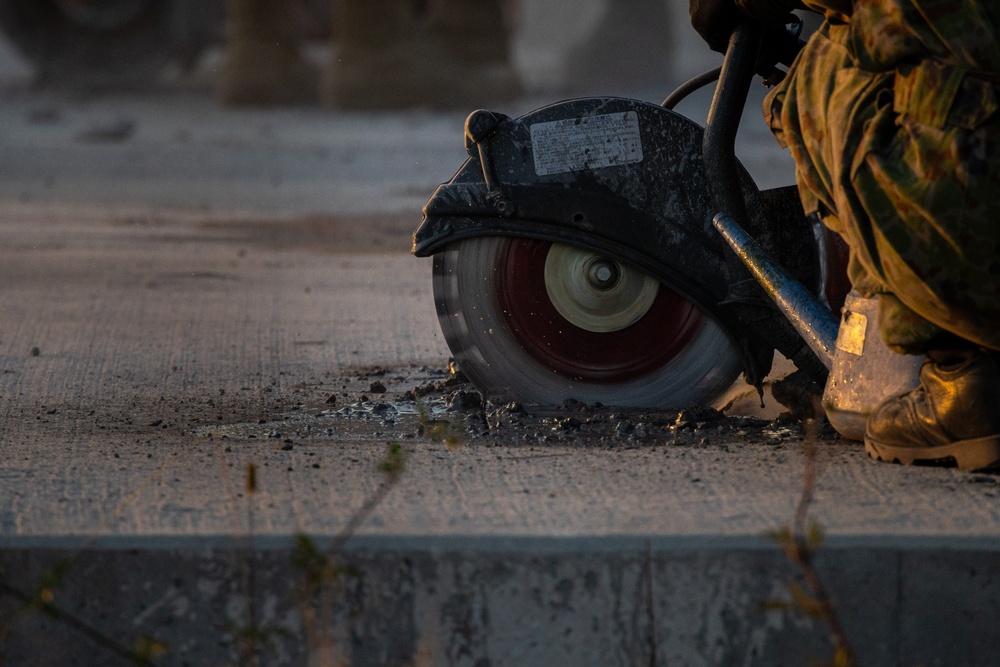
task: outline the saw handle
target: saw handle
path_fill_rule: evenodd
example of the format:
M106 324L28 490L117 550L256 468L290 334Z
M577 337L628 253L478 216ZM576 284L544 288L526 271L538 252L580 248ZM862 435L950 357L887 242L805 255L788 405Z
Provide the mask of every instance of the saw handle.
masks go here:
M735 140L751 83L756 71L757 59L763 35L763 25L748 20L741 23L734 31L729 43L711 105L708 114L703 142L703 155L710 193L717 212L729 215L752 235L757 231L749 226L746 206L742 191L738 164L735 154Z
M756 73L764 79L764 83L769 87L778 84L784 77L786 73L779 69L778 65L791 67L798 54L805 46L805 42L800 38L803 28L802 20L794 15L795 22L785 26L763 26L763 37L757 57Z
M800 39L801 21L794 30L765 25L757 21L748 19L741 22L733 32L718 77L718 81L707 119L703 145L703 155L711 196L718 212L733 217L739 225L753 235L757 231L750 225L740 184L739 168L735 153L735 140L753 77L765 71L773 73L776 63L790 64L804 45Z
M703 142L703 156L710 195L717 213L716 217L732 221L754 238L764 238L758 224L749 216L742 189L739 165L735 153L735 140L751 83L755 74L765 28L758 22L744 21L732 34L708 116ZM725 249L724 253L728 276L726 303L730 304L743 324L820 383L825 382L828 369L791 324L773 309L761 308L762 289L750 275L736 254ZM745 361L745 378L757 387L770 370L772 358L748 355Z

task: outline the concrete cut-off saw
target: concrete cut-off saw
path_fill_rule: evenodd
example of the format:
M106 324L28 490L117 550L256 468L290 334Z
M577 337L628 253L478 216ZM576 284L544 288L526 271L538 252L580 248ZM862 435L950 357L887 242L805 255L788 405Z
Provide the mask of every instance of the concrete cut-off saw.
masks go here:
M780 75L774 64L790 61L801 44L794 30L772 61L760 58L763 29L750 21L735 30L722 66L682 85L660 105L616 97L574 99L549 105L515 118L485 110L474 111L465 122L465 144L470 156L451 180L432 193L413 239L413 253L433 257L433 290L442 331L460 369L487 398L499 402L516 401L528 406L559 406L570 400L614 406L668 408L713 404L742 372L747 382L760 388L778 351L820 387L826 386L823 403L833 425L846 437L861 438L866 414L881 397L916 384L916 361L889 352L878 338L872 302L851 293L846 274L847 248L838 236L803 214L795 186L761 191L734 155L736 133L754 74ZM705 127L673 111L675 105L693 91L718 81Z

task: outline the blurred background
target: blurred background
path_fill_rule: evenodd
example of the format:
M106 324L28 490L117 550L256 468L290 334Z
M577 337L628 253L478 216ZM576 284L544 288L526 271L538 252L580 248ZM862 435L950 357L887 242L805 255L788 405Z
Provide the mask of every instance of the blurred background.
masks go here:
M299 101L322 97L332 105L361 106L364 100L350 98L351 79L364 79L370 104L379 99L383 107L425 104L441 107L461 101L462 77L500 97L515 92L546 94L551 92L626 93L649 85L663 88L667 80L696 73L712 58L688 26L686 1L674 0L249 0L1 0L0 29L16 50L3 53L4 67L43 85L99 90L145 87L167 80L194 76L224 53L230 62L229 79L215 81L236 102ZM295 63L300 56L317 77L317 89L310 90ZM402 81L425 89L423 96L398 90ZM496 70L509 63L515 80L501 80ZM438 79L451 78L451 95ZM394 95L380 90L396 83Z
M0 0L0 201L265 213L409 213L416 222L423 202L463 162L462 129L466 114L484 106L515 116L546 103L573 96L621 95L658 103L679 83L722 62L689 27L687 2L680 0L159 0ZM762 187L792 183L791 161L774 143L760 119L761 87L755 87L737 149ZM702 123L710 100L709 88L678 109Z

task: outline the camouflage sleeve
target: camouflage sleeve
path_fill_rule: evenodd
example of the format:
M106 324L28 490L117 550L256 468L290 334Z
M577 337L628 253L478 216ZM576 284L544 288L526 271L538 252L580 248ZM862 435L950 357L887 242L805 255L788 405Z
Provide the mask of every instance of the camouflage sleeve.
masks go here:
M847 23L852 12L852 4L851 0L803 0L803 5L807 9L825 16L827 19L842 23Z
M851 18L851 34L849 47L858 66L874 71L888 71L903 63L929 58L934 58L969 69L992 72L1000 71L1000 47L997 42L998 25L995 16L997 10L990 6L996 3L980 0L870 0L857 3Z
M767 24L787 24L791 18L790 14L793 10L806 8L800 0L735 0L737 5L743 13Z

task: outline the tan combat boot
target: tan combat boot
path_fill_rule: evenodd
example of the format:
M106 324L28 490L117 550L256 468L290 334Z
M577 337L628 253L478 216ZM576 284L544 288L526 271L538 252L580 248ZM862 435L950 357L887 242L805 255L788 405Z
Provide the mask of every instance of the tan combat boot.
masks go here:
M342 0L336 29L340 36L321 93L323 101L331 106L354 109L386 109L419 106L442 108L483 106L513 97L519 90L517 77L508 61L505 30L498 0L443 0L426 11L418 11L412 0Z
M218 88L219 101L226 105L282 104L315 101L317 97L318 75L303 59L299 50L292 4L286 1L264 0L226 0L226 46Z
M870 457L882 461L906 464L955 466L963 470L1000 469L1000 353L971 347L951 350L929 351L920 372L920 385L914 390L886 400L873 411L866 424L865 447Z

